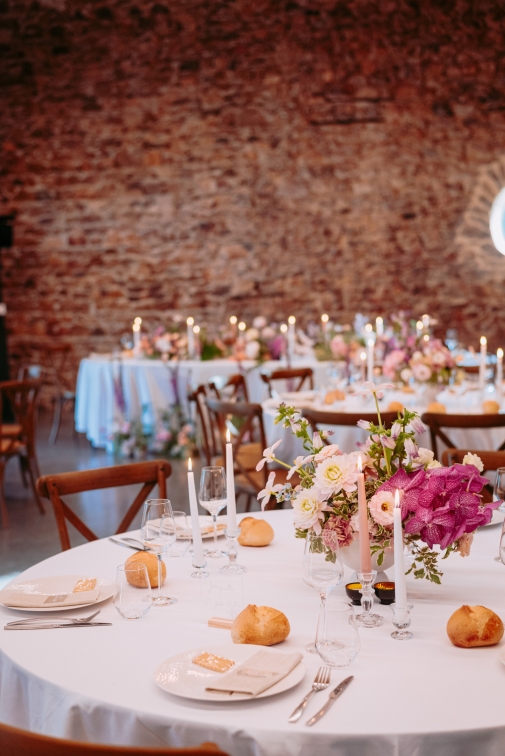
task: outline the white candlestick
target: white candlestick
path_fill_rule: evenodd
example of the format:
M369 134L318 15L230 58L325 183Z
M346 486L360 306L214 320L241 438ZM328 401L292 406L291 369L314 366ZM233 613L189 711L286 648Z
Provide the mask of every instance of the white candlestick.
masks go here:
M361 380L365 382L366 372L366 368L367 354L366 350L362 350L360 353L361 375Z
M486 363L487 351L487 340L485 336L480 337L480 355L479 378L479 386L480 390L483 390L485 385Z
M423 322L419 319L416 323L416 334L417 338L421 338L424 328Z
M288 321L288 357L290 362L292 361L295 353L295 338L296 340L295 327L296 320L295 316L289 316Z
M368 573L372 572L370 545L369 535L368 516L364 474L362 471L362 465L361 454L358 457L358 467L359 471L357 483L358 487L358 508L360 558L360 569L362 573Z
M395 600L396 610L406 610L407 606L407 600L406 583L404 561L403 553L404 549L402 521L399 492L398 488L395 492L394 523L394 549L395 571Z
M424 314L421 319L423 324L423 326L425 329L429 329L430 323L430 319L429 315L425 314Z
M321 317L322 331L325 336L326 336L328 329L329 318L328 314L323 314Z
M200 326L196 325L192 328L193 332L194 341L193 345L194 355L195 359L199 359L201 354L200 330Z
M367 339L367 381L373 382L374 372L373 374L374 368L374 339Z
M377 337L381 337L383 335L384 331L384 325L383 318L379 316L376 319L376 331Z
M205 562L204 557L201 531L199 521L198 508L194 476L192 469L192 461L190 457L188 460L188 487L190 507L193 542L193 555L194 553L193 563L199 566L203 566Z
M194 318L190 316L188 317L186 322L187 324L187 343L188 359L194 359L195 347L194 336L193 332Z
M502 393L503 375L503 358L504 352L502 348L498 348L497 353L496 385L496 389L498 394L499 400L501 400Z
M288 325L284 323L280 325L280 330L283 336L284 336L281 354L282 359L286 359L287 354L286 341L286 336L288 329Z
M141 322L142 322L141 318L135 318L135 320L132 328L133 336L133 352L135 356L138 356L140 353L141 331L140 333L141 326Z
M235 483L234 474L233 451L230 431L228 428L226 435L226 466L227 488L227 527L229 532L233 532L237 529L236 512Z
M235 316L231 316L229 321L231 326L233 339L236 340L237 334L237 326L238 318Z

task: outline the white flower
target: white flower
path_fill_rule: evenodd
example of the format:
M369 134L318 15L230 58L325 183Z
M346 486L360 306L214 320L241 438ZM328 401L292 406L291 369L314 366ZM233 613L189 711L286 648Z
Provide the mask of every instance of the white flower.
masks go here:
M385 448L394 449L396 445L396 443L395 439L390 437L391 436L382 435L380 439L383 447Z
M253 327L259 330L263 329L267 324L267 319L263 316L258 316L253 319Z
M400 373L400 379L406 383L408 383L408 382L412 375L412 371L408 368L404 368Z
M275 460L275 456L274 451L281 442L281 440L277 440L271 447L266 448L263 452L263 457L257 465L255 470L260 471L264 467L265 463L269 462L273 462Z
M395 504L394 499L394 494L390 491L379 491L369 500L369 509L372 516L376 523L386 526L391 525L394 520L394 508Z
M413 458L417 458L419 451L419 449L417 445L412 439L408 438L405 442L405 449L408 454Z
M323 498L326 499L333 494L336 494L343 490L348 494L356 489L356 482L358 473L355 455L343 454L325 459L316 467L315 478L315 485Z
M250 341L246 343L244 353L245 351L245 356L249 359L253 360L257 358L259 354L260 350L260 345L258 341Z
M400 433L403 429L403 427L401 423L397 421L395 421L392 426L391 429L391 436L393 439L397 439Z
M321 450L323 443L321 439L321 436L319 432L313 432L312 444L315 450Z
M327 458L332 456L336 456L342 454L341 450L340 450L338 445L334 444L331 444L324 447L316 454L314 458L315 462L320 462Z
M415 363L412 367L413 374L416 379L421 382L426 382L430 379L432 375L432 371L428 366L423 363Z
M385 390L394 389L394 385L390 383L384 383L377 385L371 382L364 382L360 390L354 392L353 395L356 396L360 395L364 395L368 393L375 394L378 399L382 399L384 395Z
M300 455L294 461L294 465L290 469L287 475L288 481L293 475L296 472L305 464L313 460L313 455L306 456Z
M367 431L369 431L371 427L371 423L368 421L363 420L359 420L357 423L357 426Z
M250 328L245 331L245 337L246 341L250 342L251 341L255 341L259 338L260 334L257 328Z
M272 495L282 490L283 486L282 484L273 485L275 478L275 472L271 472L268 478L265 489L261 490L258 494L256 499L261 500L261 507L263 510L268 503Z
M294 523L296 528L306 529L313 528L317 535L321 532L321 525L320 520L324 518L323 510L325 506L323 501L319 500L317 490L312 489L302 489L292 502L294 513Z
M436 469L442 467L442 465L439 461L435 460L434 460L428 464L426 469Z
M463 461L463 465L474 465L481 473L484 469L484 465L481 459L478 455L469 452L464 456Z
M419 435L423 434L426 430L426 429L419 416L415 416L411 421L409 425L412 429L416 433Z

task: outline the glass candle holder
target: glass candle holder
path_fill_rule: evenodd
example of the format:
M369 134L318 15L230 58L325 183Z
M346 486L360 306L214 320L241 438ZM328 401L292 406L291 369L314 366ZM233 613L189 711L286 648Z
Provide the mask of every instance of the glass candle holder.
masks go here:
M362 586L360 590L362 596L361 599L362 613L356 617L357 626L369 628L377 627L383 624L384 618L380 615L372 613L374 598L374 593L373 586L377 573L374 569L370 572L364 573L360 571L357 572L358 579Z
M396 640L408 640L414 638L413 633L408 630L411 622L410 613L413 608L413 605L409 605L403 609L398 609L394 603L391 607L393 614L393 625L397 628L391 635L392 638Z
M238 527L234 530L225 529L224 534L227 541L227 548L228 564L224 566L220 569L220 572L231 574L240 574L246 571L245 567L237 563L238 550L237 547L237 540L241 531L240 527Z

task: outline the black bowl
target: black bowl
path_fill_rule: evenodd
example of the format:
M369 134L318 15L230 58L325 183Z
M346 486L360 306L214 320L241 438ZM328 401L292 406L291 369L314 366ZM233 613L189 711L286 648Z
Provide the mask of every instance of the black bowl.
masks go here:
M354 605L361 605L361 594L360 590L362 586L360 582L353 582L346 585L345 588L346 593L349 598Z
M374 587L375 593L379 600L381 604L389 605L395 602L395 583L388 581L380 581L376 583L375 582Z

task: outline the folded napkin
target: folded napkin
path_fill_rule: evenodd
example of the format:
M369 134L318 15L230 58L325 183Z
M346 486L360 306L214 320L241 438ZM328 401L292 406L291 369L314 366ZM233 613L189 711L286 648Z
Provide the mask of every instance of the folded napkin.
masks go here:
M211 691L246 694L256 696L269 688L289 674L302 660L302 654L298 652L289 654L265 651L259 651L237 668L220 677L207 687L205 691Z
M30 593L13 587L0 591L0 601L7 606L33 608L51 608L57 606L69 606L94 603L98 600L100 592L98 588L91 590L56 594Z

